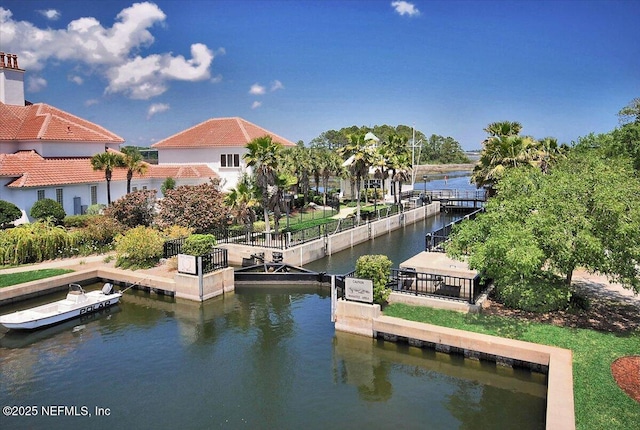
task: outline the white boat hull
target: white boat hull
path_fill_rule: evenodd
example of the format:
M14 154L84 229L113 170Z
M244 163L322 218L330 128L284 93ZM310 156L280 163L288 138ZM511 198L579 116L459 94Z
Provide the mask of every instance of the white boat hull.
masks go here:
M74 318L104 309L117 303L122 295L121 293L104 294L102 291L92 291L84 294L74 296L70 293L66 299L1 316L0 317L0 324L9 329L31 330L59 323Z

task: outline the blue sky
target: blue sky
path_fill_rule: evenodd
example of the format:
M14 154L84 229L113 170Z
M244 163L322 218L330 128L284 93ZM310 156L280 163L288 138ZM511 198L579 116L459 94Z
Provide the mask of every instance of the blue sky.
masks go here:
M294 141L308 142L325 131L355 125L407 124L425 133L452 136L466 149L480 148L487 123L506 119L523 123L523 133L539 138L553 136L566 143L593 132L608 132L619 124L615 113L640 93L640 1L390 1L204 1L159 1L4 0L0 1L0 51L18 54L20 67L26 70L26 98L33 102L44 102L95 122L124 137L128 144L146 146L210 118L239 116Z

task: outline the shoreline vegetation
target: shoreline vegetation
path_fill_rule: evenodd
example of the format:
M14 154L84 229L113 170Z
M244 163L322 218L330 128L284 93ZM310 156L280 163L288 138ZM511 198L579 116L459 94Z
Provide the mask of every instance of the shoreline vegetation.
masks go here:
M415 168L416 173L416 177L420 177L421 175L430 174L444 173L454 171L468 170L471 171L475 167L476 163L466 163L464 164L434 164L416 165Z

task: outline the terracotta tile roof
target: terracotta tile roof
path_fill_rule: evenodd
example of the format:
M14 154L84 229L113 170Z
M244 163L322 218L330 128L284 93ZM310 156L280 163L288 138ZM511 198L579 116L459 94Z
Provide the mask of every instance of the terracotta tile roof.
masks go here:
M197 125L178 133L152 145L152 147L160 149L165 148L193 148L216 147L243 147L254 139L268 135L272 137L273 141L278 142L285 146L294 146L296 144L265 129L238 117L230 118L212 118Z
M98 125L46 104L41 103L25 106L19 106L7 105L0 102L0 140L38 140L61 141L104 142L123 143L124 139L117 135Z
M66 157L44 158L35 151L22 151L12 154L0 154L0 177L16 178L6 186L11 188L36 187L103 182L105 181L104 171L94 171L91 165L90 157ZM176 179L199 178L215 178L219 176L206 165L154 165L148 164L148 168L143 178L162 179L169 177ZM126 181L126 169L119 168L113 171L112 181ZM133 178L142 178L137 173Z

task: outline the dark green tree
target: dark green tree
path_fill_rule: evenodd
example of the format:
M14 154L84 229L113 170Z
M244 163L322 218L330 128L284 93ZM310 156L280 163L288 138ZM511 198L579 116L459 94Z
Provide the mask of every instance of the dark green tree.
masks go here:
M30 216L38 220L45 220L51 218L55 224L61 224L66 214L61 204L59 204L56 200L46 198L36 201L30 210Z
M22 216L21 210L13 203L2 200L0 200L0 229L3 229L7 227Z
M627 157L605 158L597 149L573 150L545 175L538 169L511 169L497 182L497 195L487 203L486 212L472 222L464 222L455 231L446 251L451 255L459 258L468 253L470 266L493 278L498 289L517 286L522 291L528 287L532 298L536 295L534 286L548 285L555 276L563 279L565 292L571 283L574 270L579 267L607 275L610 279L636 291L640 290L640 184ZM563 291L545 291L552 295Z

